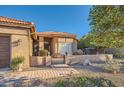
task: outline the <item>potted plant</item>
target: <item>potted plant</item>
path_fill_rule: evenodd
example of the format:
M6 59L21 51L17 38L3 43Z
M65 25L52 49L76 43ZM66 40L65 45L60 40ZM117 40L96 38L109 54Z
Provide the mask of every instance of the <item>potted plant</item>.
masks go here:
M47 56L48 54L48 50L44 49L45 50L40 50L39 52L39 56Z
M13 58L11 64L10 63L10 68L14 71L22 71L22 64L23 64L25 59L23 58L25 57L15 57L17 58Z

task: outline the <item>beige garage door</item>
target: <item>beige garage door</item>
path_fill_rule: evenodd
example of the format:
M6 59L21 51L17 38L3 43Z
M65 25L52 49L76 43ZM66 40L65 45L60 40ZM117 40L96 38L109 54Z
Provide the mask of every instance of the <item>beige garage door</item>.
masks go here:
M8 36L0 36L0 68L3 67L8 67L10 62L10 37Z

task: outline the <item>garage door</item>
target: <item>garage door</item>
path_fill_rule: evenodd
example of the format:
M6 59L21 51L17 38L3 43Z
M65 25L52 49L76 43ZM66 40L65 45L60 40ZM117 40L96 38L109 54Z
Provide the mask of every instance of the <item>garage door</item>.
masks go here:
M0 36L0 68L3 67L8 67L10 62L10 37L8 36Z

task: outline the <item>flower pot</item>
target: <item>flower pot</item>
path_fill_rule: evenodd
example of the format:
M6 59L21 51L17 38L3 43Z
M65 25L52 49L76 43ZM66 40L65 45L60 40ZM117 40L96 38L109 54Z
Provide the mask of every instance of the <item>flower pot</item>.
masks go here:
M21 63L18 70L18 71L22 71L23 69L22 70L23 65Z
M24 69L20 68L19 67L18 71L22 71Z

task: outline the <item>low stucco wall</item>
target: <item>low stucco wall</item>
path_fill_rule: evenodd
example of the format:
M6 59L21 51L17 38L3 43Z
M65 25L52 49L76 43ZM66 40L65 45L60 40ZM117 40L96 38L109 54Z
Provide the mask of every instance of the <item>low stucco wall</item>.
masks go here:
M30 66L41 66L45 65L45 58L44 57L36 56L32 56L31 59Z
M36 66L47 66L51 65L51 56L46 57L36 56L32 56L31 59L30 66L34 67L33 66L35 67Z
M90 62L99 62L103 61L112 60L113 59L113 55L111 54L101 54L97 55L76 55L68 57L65 58L65 63L68 64L81 63L86 62L84 61L88 59Z

